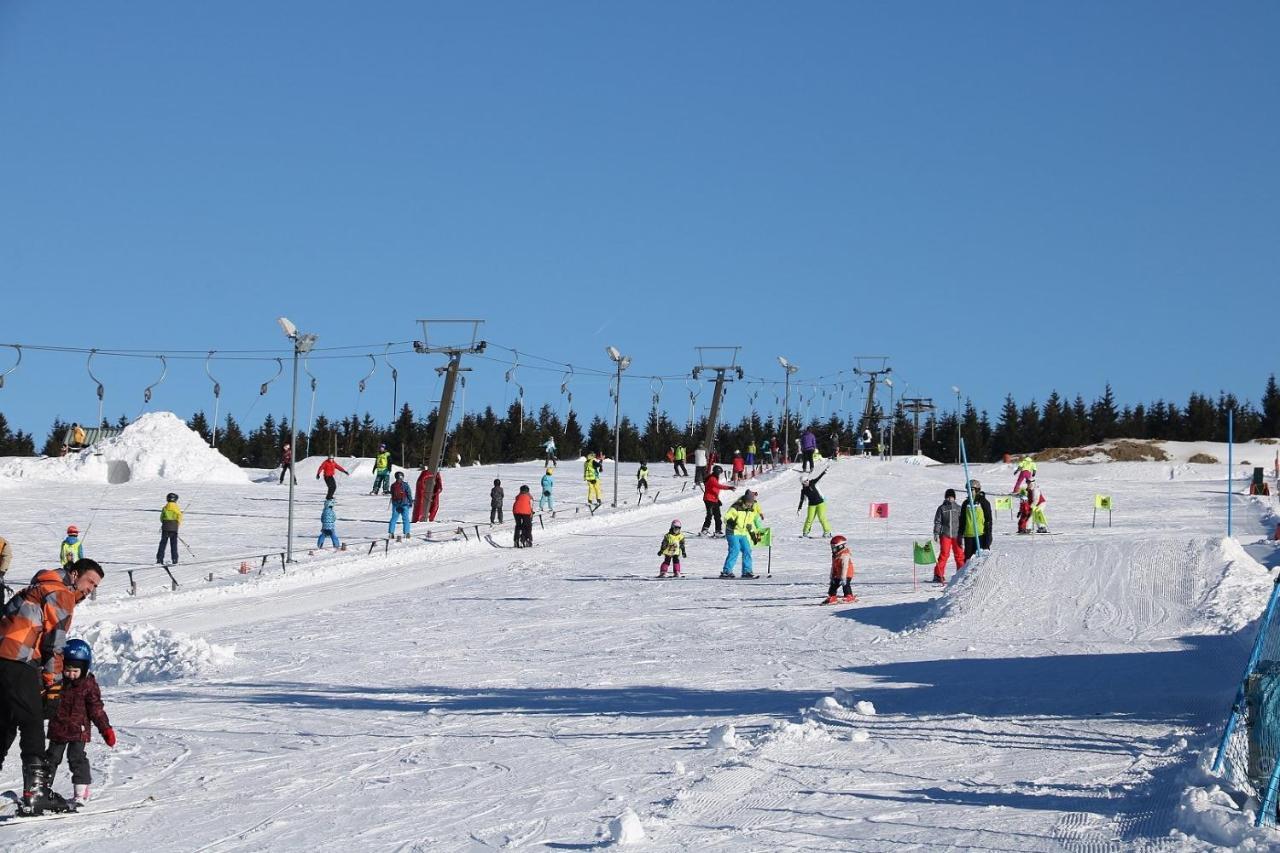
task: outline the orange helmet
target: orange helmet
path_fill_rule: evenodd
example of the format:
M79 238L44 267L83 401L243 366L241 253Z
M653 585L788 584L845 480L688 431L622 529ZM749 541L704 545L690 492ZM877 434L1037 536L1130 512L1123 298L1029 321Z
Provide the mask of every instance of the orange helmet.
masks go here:
M831 549L834 554L847 547L847 540L845 536L837 534L831 538L830 543Z
M74 525L70 525L67 529L67 535L78 535L79 533L78 527Z

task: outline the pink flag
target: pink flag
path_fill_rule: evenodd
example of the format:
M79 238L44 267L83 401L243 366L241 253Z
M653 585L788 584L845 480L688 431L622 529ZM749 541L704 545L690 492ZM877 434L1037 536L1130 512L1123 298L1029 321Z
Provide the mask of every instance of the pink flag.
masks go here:
M889 516L889 505L886 501L885 503L871 503L870 508L869 517L887 519Z

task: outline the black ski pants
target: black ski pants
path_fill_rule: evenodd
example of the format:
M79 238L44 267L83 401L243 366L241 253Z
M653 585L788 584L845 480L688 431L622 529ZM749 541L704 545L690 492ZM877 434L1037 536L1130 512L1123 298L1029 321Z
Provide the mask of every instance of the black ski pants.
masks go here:
M490 514L490 523L493 524L495 523L500 524L504 521L503 509L501 504L492 504Z
M687 468L684 460L677 460L674 462L675 468L675 476L688 476Z
M851 579L832 578L829 585L828 593L828 597L836 595L838 589L842 586L844 595L852 595Z
M723 525L721 513L721 505L717 500L716 502L704 500L705 512L706 510L705 518L701 529L704 532L710 531L714 519L715 533L719 534L723 532Z
M280 477L278 482L283 485L286 475L287 474L293 477L293 472L292 463L285 464L282 464ZM296 485L296 476L293 481Z
M8 742L6 746L12 744L12 733L15 728L19 734L20 750L24 768L40 767L43 763L45 749L41 673L39 669L22 662L4 659L0 661L0 732Z
M322 479L324 479L327 489L326 499L333 499L336 491L336 478L331 475L327 475Z
M177 563L179 559L178 552L178 530L162 530L161 537L156 556L156 563L164 563L164 554L166 542L170 545L171 563Z
M68 764L72 772L72 782L76 785L88 785L92 783L91 768L86 752L86 743L78 741L66 743L50 742L45 755L49 784L51 785L57 770L61 764L65 753Z
M528 514L513 514L515 526L514 533L514 543L516 547L526 547L533 545L532 528L532 522L533 516Z
M707 466L695 466L694 482L694 486L701 485L705 480L707 476Z

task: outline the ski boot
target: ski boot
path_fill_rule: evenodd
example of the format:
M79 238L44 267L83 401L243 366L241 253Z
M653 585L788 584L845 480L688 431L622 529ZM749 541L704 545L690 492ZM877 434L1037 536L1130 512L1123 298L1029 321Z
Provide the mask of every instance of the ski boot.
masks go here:
M677 579L681 577L683 577L678 569L674 570L672 575L673 579Z
M24 783L21 801L18 806L18 813L23 816L38 816L51 809L53 804L48 781L47 770L42 762L23 766Z
M660 579L665 579L668 575L666 569L660 569L660 573L657 577Z
M833 594L834 595L828 595L825 600L820 604L824 605L829 605L836 604L838 600L837 596Z
M832 535L830 531L824 531L822 535L823 540L824 539L830 539Z
M755 579L758 577L752 572L743 572L740 578L746 580L751 579Z
M90 786L87 784L74 784L73 798L67 802L68 811L78 811L86 805L90 795Z
M857 601L857 597L852 594L847 594L843 596L842 601L845 603L853 603Z
M1042 525L1038 526L1035 532L1042 534L1046 534L1050 532L1047 526Z
M731 572L726 572L722 571L719 576L720 579L735 579L735 575Z

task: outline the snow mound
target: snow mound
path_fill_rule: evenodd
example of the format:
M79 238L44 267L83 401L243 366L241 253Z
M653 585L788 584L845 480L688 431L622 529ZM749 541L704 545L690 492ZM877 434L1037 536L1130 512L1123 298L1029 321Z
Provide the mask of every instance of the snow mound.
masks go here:
M234 646L220 646L176 632L159 629L149 624L135 625L117 624L103 621L91 626L81 637L93 647L93 671L102 685L109 686L132 683L162 681L209 674L231 663L234 658Z
M835 697L827 696L818 700L812 707L814 711L840 711L843 707Z
M817 720L809 719L801 723L796 723L781 721L774 723L770 735L770 740L774 742L795 743L829 742L834 739L828 729Z
M1209 596L1205 608L1205 615L1209 625L1226 634L1234 633L1244 628L1260 616L1270 595L1274 582L1268 571L1251 556L1233 539L1222 538L1206 546L1210 563L1221 565L1221 577Z
M609 822L608 829L608 836L613 844L622 845L634 844L643 841L645 837L645 833L639 817L633 809L626 807L623 812Z
M874 704L865 700L856 700L851 692L842 688L837 688L835 692L835 701L845 707L849 707L856 713L863 716L876 716L876 711Z
M713 727L708 734L707 747L713 749L738 749L739 743L735 728L732 724L721 724Z
M172 412L146 413L124 429L122 433L91 448L62 457L10 458L0 464L0 477L41 480L67 480L113 484L135 481L170 480L209 483L245 484L249 482L249 475L206 444L204 440Z
M850 741L859 743L868 741L870 737L869 731L864 730L855 730L850 733L849 738Z

